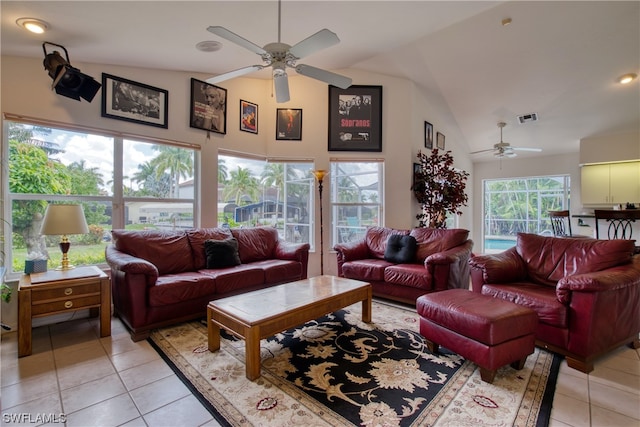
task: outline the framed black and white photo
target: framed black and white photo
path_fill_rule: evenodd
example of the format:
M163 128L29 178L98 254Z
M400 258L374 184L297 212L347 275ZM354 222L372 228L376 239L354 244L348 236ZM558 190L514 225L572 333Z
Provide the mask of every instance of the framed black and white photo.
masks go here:
M258 133L258 105L244 100L240 100L240 130L243 131L256 134Z
M119 77L102 73L102 117L105 117L164 128L168 128L168 91Z
M329 126L328 151L365 151L378 152L382 151L382 86L375 86L353 85L346 89L341 89L329 84Z
M227 90L223 88L192 78L191 81L190 127L214 132L226 135Z
M439 132L437 132L437 148L440 150L444 150L445 148L445 135Z
M302 130L302 109L277 109L276 128L276 140L301 140Z
M433 147L433 125L425 120L424 125L424 136L425 140L424 144L425 148L430 149L434 148Z

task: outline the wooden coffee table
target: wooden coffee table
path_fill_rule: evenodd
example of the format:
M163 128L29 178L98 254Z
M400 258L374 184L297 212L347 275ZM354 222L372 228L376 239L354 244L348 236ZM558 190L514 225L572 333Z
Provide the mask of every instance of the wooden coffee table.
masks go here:
M245 339L246 377L252 381L260 377L260 340L353 304L362 300L362 320L367 323L371 322L372 289L370 283L324 275L216 300L209 303L207 308L208 326L208 348L212 353L220 349L220 328L223 328L236 336Z

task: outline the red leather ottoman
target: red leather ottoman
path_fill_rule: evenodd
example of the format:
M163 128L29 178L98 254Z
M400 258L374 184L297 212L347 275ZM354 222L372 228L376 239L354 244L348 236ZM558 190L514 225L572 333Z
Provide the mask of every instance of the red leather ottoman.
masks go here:
M539 318L534 310L506 301L463 289L452 289L423 295L416 300L416 308L420 318L420 333L426 338L428 349L436 354L440 345L479 365L482 380L492 384L497 369L508 364L518 370L523 368L528 355L533 353L535 342L534 332Z

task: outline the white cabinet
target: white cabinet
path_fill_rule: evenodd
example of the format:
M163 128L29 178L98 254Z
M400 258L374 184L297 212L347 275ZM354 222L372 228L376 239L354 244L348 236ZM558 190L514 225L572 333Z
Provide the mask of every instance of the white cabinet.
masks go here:
M621 204L624 206L627 202L640 203L640 161L638 162L627 162L606 164L590 165L583 166L581 172L581 197L583 205L596 204Z

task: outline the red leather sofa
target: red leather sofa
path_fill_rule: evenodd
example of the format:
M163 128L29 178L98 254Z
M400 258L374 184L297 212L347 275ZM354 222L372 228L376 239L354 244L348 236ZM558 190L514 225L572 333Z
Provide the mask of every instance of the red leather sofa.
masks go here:
M359 241L334 245L337 256L338 276L347 278L365 281L372 284L373 295L414 305L418 297L427 293L456 288L469 288L469 267L468 262L473 244L468 238L469 230L459 229L444 229L418 228L407 230L382 227L368 227L364 239ZM389 240L392 235L411 236L417 245L415 256L407 262L390 261L388 256Z
M305 279L307 275L309 244L290 244L279 240L277 230L271 226L230 230L222 228L194 229L183 231L138 231L112 230L112 243L106 247L106 259L111 269L111 281L114 310L130 331L132 339L136 341L146 338L150 330L162 326L206 316L207 303L212 300L287 282ZM205 249L206 241L226 242L233 237L237 242L237 250L234 254L240 265L212 268Z
M637 349L640 345L640 256L633 256L634 240L600 240L580 238L554 238L522 233L517 236L516 246L498 254L475 256L470 260L472 291L509 301L531 308L537 312L539 320L535 335L537 345L565 356L569 366L583 372L593 371L593 359L625 343Z

